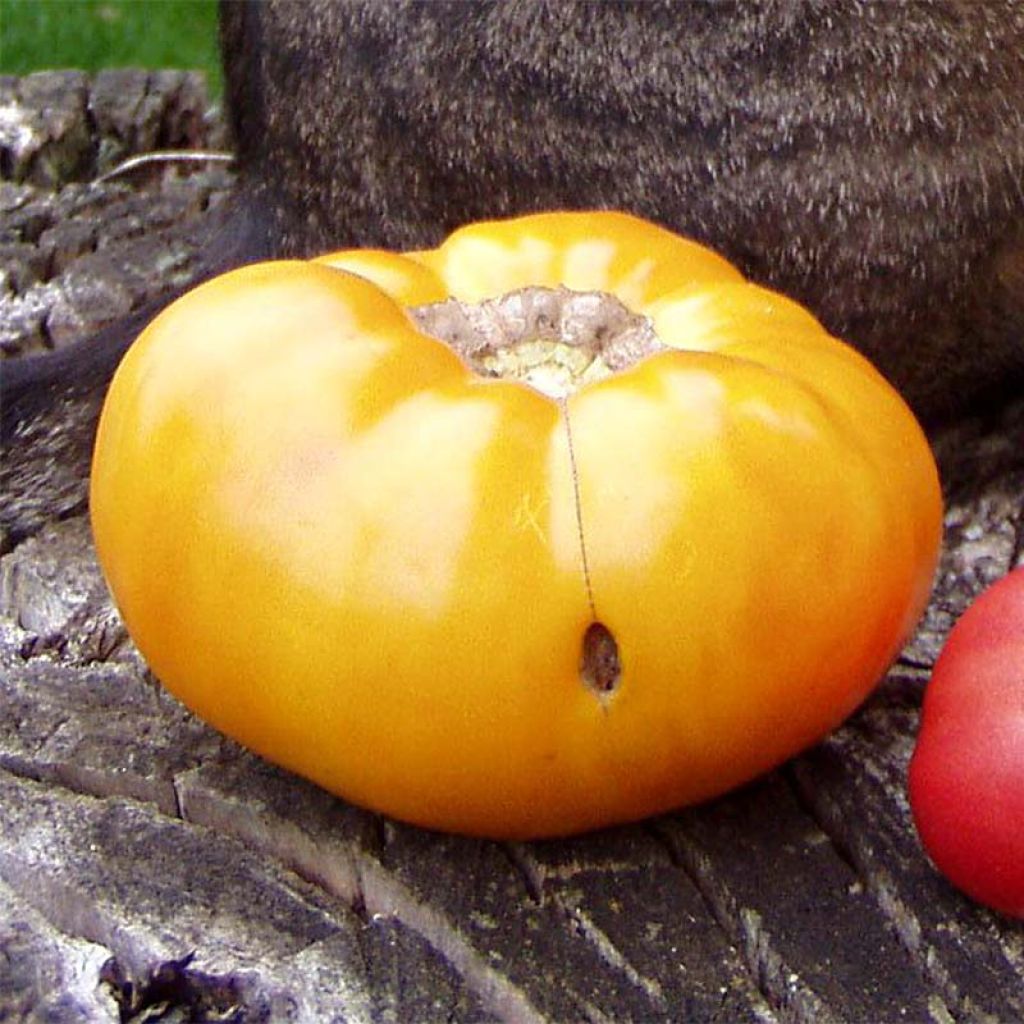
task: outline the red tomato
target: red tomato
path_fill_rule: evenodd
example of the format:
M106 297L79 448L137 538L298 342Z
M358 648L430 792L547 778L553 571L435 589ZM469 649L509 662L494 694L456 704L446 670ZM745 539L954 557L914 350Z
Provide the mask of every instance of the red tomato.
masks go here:
M1024 917L1024 566L1010 573L982 594L955 626L935 667L924 701L921 730L910 768L910 799L915 821L925 847L940 871L969 896L1009 915Z

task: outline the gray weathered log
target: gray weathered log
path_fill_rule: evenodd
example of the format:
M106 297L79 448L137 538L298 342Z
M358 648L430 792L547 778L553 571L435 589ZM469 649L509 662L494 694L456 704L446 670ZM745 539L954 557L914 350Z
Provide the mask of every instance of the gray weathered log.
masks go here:
M910 820L904 783L927 672L952 622L976 593L1024 557L1023 401L987 421L971 421L935 441L944 463L971 483L947 508L947 544L933 600L917 636L866 707L818 747L730 797L642 824L560 842L501 844L436 835L363 812L260 760L197 720L159 687L132 646L105 591L84 515L56 521L0 559L0 1019L39 1021L622 1021L1007 1022L1024 1019L1024 927L972 905L939 877L921 851ZM12 354L85 334L161 286L161 275L186 271L205 208L224 188L223 176L161 177L138 186L0 186L0 256L7 260L0 326ZM151 130L108 115L127 147L150 144ZM76 111L98 93L88 79L68 78L63 85ZM73 126L58 119L67 141L45 166L72 165Z

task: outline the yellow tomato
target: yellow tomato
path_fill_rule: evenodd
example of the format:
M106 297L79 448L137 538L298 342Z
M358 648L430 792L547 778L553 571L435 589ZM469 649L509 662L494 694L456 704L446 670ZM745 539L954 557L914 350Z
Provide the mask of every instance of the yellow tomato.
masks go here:
M203 718L258 752L356 803L426 826L495 837L560 835L639 818L722 793L778 764L828 733L864 699L903 644L927 600L940 538L941 504L936 470L925 439L905 404L874 369L794 302L748 283L721 257L651 224L617 213L551 213L465 227L431 253L354 252L246 267L204 284L166 309L137 340L116 375L102 416L94 460L91 515L101 564L133 637L162 682ZM484 379L445 345L416 328L404 307L453 297L476 303L525 285L607 291L650 320L668 349L556 399L518 381Z

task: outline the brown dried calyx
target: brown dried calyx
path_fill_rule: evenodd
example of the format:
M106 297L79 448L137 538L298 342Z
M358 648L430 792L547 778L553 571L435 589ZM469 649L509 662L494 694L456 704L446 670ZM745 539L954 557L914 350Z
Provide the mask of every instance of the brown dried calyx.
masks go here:
M629 310L614 296L601 292L577 292L564 288L527 287L474 305L455 300L415 307L409 311L421 330L448 343L480 376L519 380L554 398L562 399L590 382L605 378L638 362L642 358L667 347L657 338L649 319Z

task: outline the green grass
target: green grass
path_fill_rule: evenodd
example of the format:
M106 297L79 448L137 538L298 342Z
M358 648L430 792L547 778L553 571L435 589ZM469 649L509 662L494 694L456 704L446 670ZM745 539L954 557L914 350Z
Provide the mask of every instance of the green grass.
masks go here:
M217 21L216 0L0 0L0 73L21 74L40 69L75 68L93 71L108 67L134 66L152 69L165 68L199 69L206 72L212 96L221 93L221 78L217 46Z

